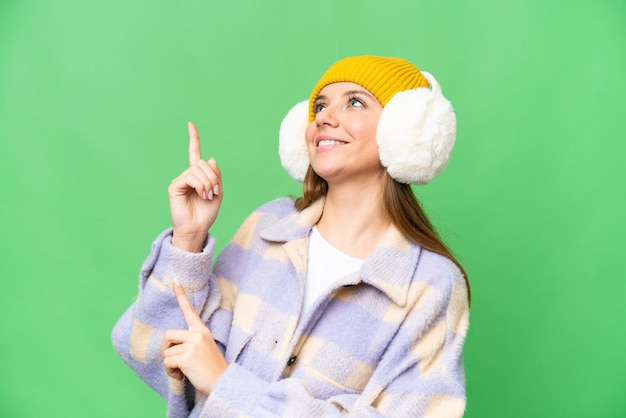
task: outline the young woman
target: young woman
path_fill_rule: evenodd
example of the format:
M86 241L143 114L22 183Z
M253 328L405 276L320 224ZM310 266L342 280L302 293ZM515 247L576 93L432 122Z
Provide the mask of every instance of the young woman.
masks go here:
M158 237L141 271L139 297L114 327L113 342L120 356L168 402L168 417L280 416L291 417L343 416L462 417L466 405L462 350L468 324L469 290L463 269L436 234L412 192L410 185L427 183L446 166L455 138L457 120L434 78L403 59L369 56L345 58L332 66L314 87L310 99L295 106L281 124L279 151L283 165L294 178L304 182L303 196L296 200L284 198L267 203L249 216L212 266L214 238L207 234L217 217L223 194L220 172L215 160L201 160L198 133L190 123L189 168L170 183L169 192L173 227Z

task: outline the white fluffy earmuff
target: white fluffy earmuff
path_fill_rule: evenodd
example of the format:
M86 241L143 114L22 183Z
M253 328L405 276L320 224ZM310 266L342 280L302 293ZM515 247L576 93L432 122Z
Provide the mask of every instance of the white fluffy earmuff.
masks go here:
M381 162L392 178L401 183L426 184L444 169L449 159L456 137L456 118L451 104L442 94L440 86L432 75L426 72L422 72L430 84L430 88L424 87L400 92L394 95L382 111L377 130L377 140ZM308 111L309 101L305 100L295 105L287 114L281 124L279 134L279 154L282 165L289 174L299 182L303 181L309 165L309 160L305 137L305 131L308 124Z
M305 100L295 105L287 114L284 118L281 124L279 134L279 154L283 168L288 172L291 177L300 182L303 182L309 165L309 159L305 136L305 132L308 125L308 111L309 101Z
M394 95L382 111L377 130L377 140L381 162L392 178L401 183L426 184L444 169L449 160L456 137L456 118L451 104L442 94L440 86L432 75L426 72L421 72L430 83L430 88L424 87L400 92Z

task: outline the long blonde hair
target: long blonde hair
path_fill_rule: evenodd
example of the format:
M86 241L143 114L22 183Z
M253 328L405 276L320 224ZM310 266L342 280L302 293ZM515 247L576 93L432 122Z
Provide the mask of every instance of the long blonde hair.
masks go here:
M465 270L441 239L419 203L409 184L400 183L395 180L386 172L382 190L383 208L393 224L402 234L406 239L426 249L450 259L458 266L464 276L468 291L468 298L471 302L471 295L469 281ZM300 211L304 209L319 198L326 195L328 191L328 183L322 178L309 165L303 184L303 196L295 200L295 208Z

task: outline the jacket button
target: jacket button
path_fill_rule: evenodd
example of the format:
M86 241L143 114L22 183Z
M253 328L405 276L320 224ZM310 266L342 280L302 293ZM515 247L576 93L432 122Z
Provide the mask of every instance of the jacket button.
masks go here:
M290 357L287 363L287 366L292 366L295 362L297 358L297 356L294 356Z

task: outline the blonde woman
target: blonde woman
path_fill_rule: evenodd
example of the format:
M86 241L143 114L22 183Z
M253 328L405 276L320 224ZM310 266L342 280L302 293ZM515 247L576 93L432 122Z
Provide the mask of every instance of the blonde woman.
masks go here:
M296 104L281 124L279 150L282 163L290 175L303 183L303 196L296 200L285 198L267 203L249 216L213 264L214 239L208 232L217 218L223 194L220 170L214 160L202 160L196 128L190 123L189 167L168 187L173 226L158 237L141 271L139 297L114 327L113 342L120 356L168 402L168 417L284 416L289 417L343 416L462 417L466 404L462 350L468 325L469 287L463 269L437 235L417 201L409 184L426 184L446 166L455 140L456 120L450 103L444 98L434 78L404 59L370 56L349 57L333 64L316 84L308 101Z

